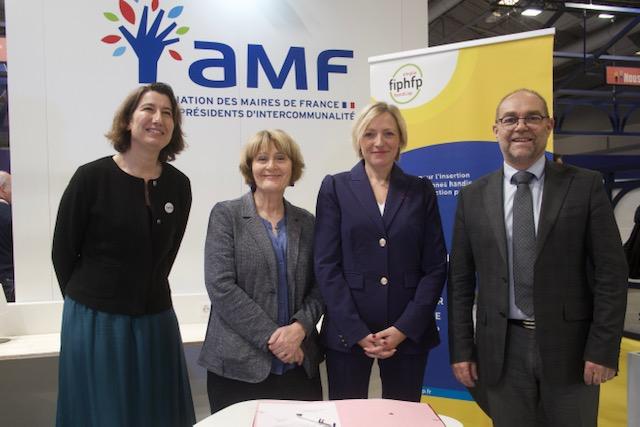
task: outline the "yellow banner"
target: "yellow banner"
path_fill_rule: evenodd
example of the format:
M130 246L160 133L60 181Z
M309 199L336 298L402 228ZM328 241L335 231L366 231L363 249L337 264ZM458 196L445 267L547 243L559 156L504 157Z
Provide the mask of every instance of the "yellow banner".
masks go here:
M524 87L538 91L547 101L552 116L553 92L552 84L553 50L553 32L533 37L516 36L513 40L502 37L452 45L447 51L441 47L411 52L411 56L387 59L380 57L371 59L372 98L397 104L402 110L412 137L405 151L437 144L466 141L495 141L492 129L497 104L503 96L512 91ZM404 88L402 82L402 70L412 69L421 81L418 89L409 87L411 81L406 78ZM404 102L397 93L402 91L408 100ZM553 141L549 140L547 151L553 151ZM433 80L443 80L430 86ZM446 55L448 59L441 59Z

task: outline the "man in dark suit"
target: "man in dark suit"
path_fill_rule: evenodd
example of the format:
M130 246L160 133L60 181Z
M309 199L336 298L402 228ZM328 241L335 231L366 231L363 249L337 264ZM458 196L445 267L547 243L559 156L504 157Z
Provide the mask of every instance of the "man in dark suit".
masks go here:
M480 391L495 426L596 426L600 385L616 375L626 302L627 267L611 205L605 194L600 173L546 161L544 154L546 143L554 125L545 101L537 92L521 89L506 95L498 105L493 129L504 158L503 168L478 180L460 191L454 229L448 287L450 355L454 376L474 393ZM474 326L473 314L474 300L477 304Z

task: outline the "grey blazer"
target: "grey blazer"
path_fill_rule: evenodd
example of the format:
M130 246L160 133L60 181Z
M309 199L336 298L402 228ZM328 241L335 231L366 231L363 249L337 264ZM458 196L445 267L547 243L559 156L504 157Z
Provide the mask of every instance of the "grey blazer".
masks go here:
M205 340L198 363L215 374L231 379L254 383L260 382L267 378L271 369L272 355L267 346L267 341L277 328L277 263L270 239L257 213L251 191L238 199L217 203L211 211L205 247L205 283L211 302L211 311ZM322 353L319 346L316 324L323 313L323 305L313 271L313 246L314 216L307 211L294 206L285 200L287 235L287 276L289 288L289 310L292 322L297 319L302 325L306 333L302 346L305 356L303 364L308 377L318 376Z

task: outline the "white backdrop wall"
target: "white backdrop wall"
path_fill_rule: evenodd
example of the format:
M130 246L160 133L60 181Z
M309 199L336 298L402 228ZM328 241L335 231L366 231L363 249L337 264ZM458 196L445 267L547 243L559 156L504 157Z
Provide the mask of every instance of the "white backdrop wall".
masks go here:
M138 85L138 58L124 38L114 45L100 41L105 35L122 35L118 28L122 24L135 35L145 6L149 7L149 26L160 10L164 11L160 32L172 22L189 30L181 35L172 34L167 39L178 37L179 41L166 47L158 62L157 80L171 83L185 110L192 110L183 119L189 147L174 163L192 179L193 204L187 231L170 280L174 293L203 293L203 248L209 211L215 202L239 196L247 190L237 169L240 149L252 133L263 128L283 128L300 143L308 167L301 181L285 193L289 200L314 212L316 192L324 175L349 168L357 161L348 139L354 113L369 101L368 56L427 46L427 0L388 0L236 0L232 1L160 0L158 9L152 12L150 0L125 0L135 14L135 25L128 22L118 0L66 0L54 2L43 0L5 0L7 36L16 285L17 301L43 301L61 298L50 261L51 237L60 196L77 166L114 152L103 136L111 124L113 113L125 95ZM236 53L237 85L226 88L209 88L195 83L189 76L190 65L199 60L224 57L220 51L195 49L195 41L224 43ZM248 45L261 45L276 73L285 74L283 64L292 47L303 48L308 90L297 89L295 75L303 61L294 62L281 89L272 87L263 66L258 66L258 87L247 87ZM346 67L346 73L328 72L328 90L318 90L316 64L319 53L332 49L353 52L352 57L335 57L328 64ZM271 114L299 112L325 114L324 119L248 118L251 113ZM208 80L222 80L226 75L220 67L207 69L203 74ZM227 113L236 117L194 117L195 109ZM222 98L239 105L202 105L194 98L218 103ZM280 104L276 106L240 106L242 100ZM312 101L337 102L335 108L308 105ZM167 49L174 49L181 57L180 62L171 58ZM116 23L105 18L106 11L119 18ZM298 107L284 107L285 100L295 100ZM168 18L177 11L176 6L184 6L176 18ZM113 56L119 47L126 49L121 56Z

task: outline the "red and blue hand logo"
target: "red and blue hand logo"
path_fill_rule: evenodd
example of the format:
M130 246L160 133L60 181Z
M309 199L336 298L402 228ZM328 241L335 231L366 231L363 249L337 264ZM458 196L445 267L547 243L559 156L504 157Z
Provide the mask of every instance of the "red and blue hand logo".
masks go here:
M149 17L149 6L145 5L136 30L137 17L134 8L126 0L119 0L119 8L121 16L111 12L104 12L105 18L112 22L127 21L118 27L121 35L110 34L102 38L102 42L111 45L117 45L112 55L117 57L123 55L127 51L127 46L119 45L124 39L136 54L139 64L139 83L151 83L157 81L157 67L158 61L166 46L174 44L180 40L178 36L183 35L189 31L189 27L184 26L178 27L176 22L172 22L162 30L160 30L165 13L165 9L159 9L159 0L151 0L151 14L156 13L152 23L148 27ZM170 9L166 15L167 20L173 21L181 15L184 7L179 5ZM178 51L167 48L169 54L174 60L181 61L182 57ZM134 1L139 4L139 0Z

